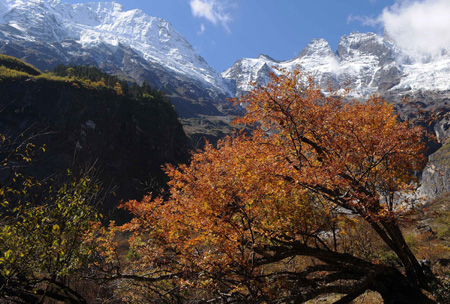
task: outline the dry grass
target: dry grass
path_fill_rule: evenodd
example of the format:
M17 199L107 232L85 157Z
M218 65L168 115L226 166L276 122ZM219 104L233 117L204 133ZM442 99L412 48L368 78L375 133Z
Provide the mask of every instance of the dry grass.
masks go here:
M353 301L352 304L378 304L383 303L383 301L381 297L378 293L370 291L368 291ZM343 296L337 295L330 295L332 296L324 297L306 302L306 304L330 304L335 302L341 298Z

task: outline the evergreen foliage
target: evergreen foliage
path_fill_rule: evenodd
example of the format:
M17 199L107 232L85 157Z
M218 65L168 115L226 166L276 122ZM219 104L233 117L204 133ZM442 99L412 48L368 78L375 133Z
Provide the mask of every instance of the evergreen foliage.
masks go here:
M67 65L59 64L50 73L50 75L68 78L86 83L91 83L107 87L116 89L119 83L123 93L135 99L142 100L156 99L163 100L168 103L171 103L164 92L153 88L145 81L140 85L134 82L130 83L124 80L122 80L116 76L108 74L93 66L81 65L83 66Z
M84 65L80 66L70 65L66 65L60 64L55 67L50 73L51 75L72 78L70 79L85 80L89 80L93 82L100 82L104 83L108 87L114 87L118 82L126 91L128 84L125 80L121 80L116 76L107 74L96 67Z

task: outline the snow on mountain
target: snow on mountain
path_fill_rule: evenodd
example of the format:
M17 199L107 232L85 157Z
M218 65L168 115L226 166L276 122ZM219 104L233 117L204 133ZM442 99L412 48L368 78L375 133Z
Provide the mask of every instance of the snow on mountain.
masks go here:
M237 61L233 66L222 73L222 77L236 81L236 91L238 95L244 93L250 89L249 81L255 81L261 83L267 82L268 78L264 76L269 71L275 71L274 67L283 68L289 70L299 68L315 77L318 83L324 90L331 86L336 88L348 84L352 90L353 96L358 97L370 95L378 91L399 90L405 91L414 90L430 90L443 91L450 90L450 55L445 53L438 56L421 56L414 57L406 54L389 40L372 33L354 33L340 38L337 51L333 52L327 41L323 39L314 39L304 48L296 58L285 61L277 61L266 56L260 56L256 59L246 58Z
M192 82L193 86L187 85L182 94L193 94L203 90L197 97L216 100L219 95L227 96L244 93L252 88L250 82L264 83L268 81L268 74L276 66L289 70L299 67L314 76L321 87L326 90L329 86L338 88L347 83L353 91L354 96L366 96L375 92L428 90L441 91L450 90L450 54L443 52L437 55L413 55L403 51L388 39L372 33L353 33L340 39L337 50L333 51L325 39L313 39L295 58L284 61L278 61L266 55L261 55L257 58L246 58L238 60L232 67L220 74L207 64L203 58L196 54L189 42L165 20L147 15L139 9L126 11L118 2L96 2L74 5L55 0L0 0L0 43L16 43L16 48L1 47L3 52L20 53L24 58L37 59L47 56L46 62L51 61L54 56L58 56L57 62L89 64L93 63L116 72L119 68L125 75L140 81L151 78L158 85L171 86L175 80L181 83ZM37 55L29 57L25 56L26 48L39 51ZM162 70L169 72L171 76L167 78Z
M421 59L413 59L407 64L402 65L402 76L400 83L395 87L399 89L416 91L419 90L428 90L445 91L450 90L450 56L446 55L442 55L429 58L425 60Z
M196 81L225 95L230 95L228 88L221 76L200 57L186 39L172 27L170 23L162 19L146 15L143 11L137 9L125 11L120 3L112 2L97 2L73 5L56 0L0 0L0 40L12 42L20 41L58 43L65 47L67 40L72 40L80 44L83 49L94 48L99 45L104 44L112 48L123 45L131 49L147 61L159 64L174 73Z

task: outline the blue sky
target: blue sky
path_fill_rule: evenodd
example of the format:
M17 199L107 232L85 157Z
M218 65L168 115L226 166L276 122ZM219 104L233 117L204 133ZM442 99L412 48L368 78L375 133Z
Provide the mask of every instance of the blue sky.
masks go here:
M335 52L340 37L354 31L383 33L384 17L391 15L397 28L404 30L405 24L397 25L398 15L415 4L438 3L444 5L449 4L450 0L294 0L117 0L126 10L138 8L143 10L149 15L163 18L170 22L192 45L197 52L213 67L220 72L231 66L236 60L245 57L256 57L260 54L266 54L278 60L286 60L294 57L314 38L326 38ZM88 2L93 1L67 0L61 0L69 3ZM408 24L409 15L403 17ZM450 19L447 14L443 18ZM424 11L419 6L418 11Z

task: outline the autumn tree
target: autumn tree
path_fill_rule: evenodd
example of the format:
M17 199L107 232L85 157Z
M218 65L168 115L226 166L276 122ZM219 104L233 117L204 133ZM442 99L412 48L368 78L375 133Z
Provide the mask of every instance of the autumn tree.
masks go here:
M420 171L424 163L424 129L399 120L392 106L378 96L372 96L366 102L349 101L337 94L323 94L311 78L298 71L290 73L283 71L283 76L271 75L271 81L234 101L245 105L247 114L237 122L253 127L252 135L237 133L221 141L216 148L210 145L193 155L191 165L181 165L178 169L167 165L166 172L171 177L169 199L145 197L141 202L131 201L123 206L136 216L123 230L131 232L130 249L134 256L125 281L138 287L123 297L135 302L137 298L155 302L300 303L328 294L341 294L336 303L347 303L369 290L377 291L387 303L435 303L421 291L431 291L435 282L432 273L418 261L406 243L400 225L407 220L411 208L408 194L415 184L414 172ZM374 237L368 242L379 242L392 252L399 264L384 264L371 253L348 250L343 241L345 235L361 225L370 228ZM118 273L110 279L126 278Z

